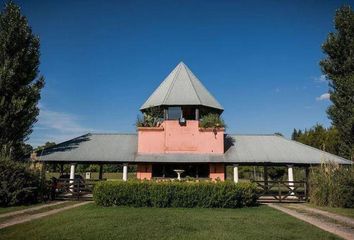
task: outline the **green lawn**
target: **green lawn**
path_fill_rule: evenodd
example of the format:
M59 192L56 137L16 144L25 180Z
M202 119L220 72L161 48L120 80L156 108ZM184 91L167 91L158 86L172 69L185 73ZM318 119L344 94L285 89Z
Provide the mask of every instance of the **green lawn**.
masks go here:
M106 208L92 204L84 206L63 212L49 217L0 230L0 239L46 239L50 240L65 239L98 239L102 240L111 239L194 239L299 239L339 239L332 235L308 224L265 206L252 208L234 209L173 209L112 207Z
M349 217L354 219L354 208L343 208L325 207L321 207L310 204L306 204L310 207L316 208L322 210L330 212L344 216Z

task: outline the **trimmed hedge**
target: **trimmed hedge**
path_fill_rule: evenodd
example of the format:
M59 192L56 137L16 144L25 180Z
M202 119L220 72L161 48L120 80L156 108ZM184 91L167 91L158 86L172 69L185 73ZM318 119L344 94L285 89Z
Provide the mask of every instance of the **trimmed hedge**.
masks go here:
M160 208L173 207L194 208L192 207L209 208L238 208L246 206L253 206L257 205L257 201L256 186L251 183L240 183L236 184L231 182L166 182L144 181L112 182L108 181L106 182L100 182L95 185L93 196L97 205L106 206L120 206L143 207L158 207Z

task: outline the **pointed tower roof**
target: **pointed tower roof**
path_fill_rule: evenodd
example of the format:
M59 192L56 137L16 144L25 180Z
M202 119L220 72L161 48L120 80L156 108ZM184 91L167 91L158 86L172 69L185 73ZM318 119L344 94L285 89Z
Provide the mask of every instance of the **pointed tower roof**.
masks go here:
M183 62L180 62L175 68L165 79L146 101L139 110L143 110L154 106L183 105L199 105L209 107L223 111L223 108L220 104L204 86L199 80Z

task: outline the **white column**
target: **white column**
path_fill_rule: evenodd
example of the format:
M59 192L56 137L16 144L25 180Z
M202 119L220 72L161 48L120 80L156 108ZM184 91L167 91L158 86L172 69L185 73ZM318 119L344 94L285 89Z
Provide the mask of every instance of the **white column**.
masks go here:
M75 164L71 164L70 169L70 183L74 182L71 180L74 180L75 176Z
M238 164L234 164L233 167L233 173L234 177L233 178L235 183L238 183L239 179L238 172Z
M70 169L70 181L69 179L70 187L70 191L73 191L74 187L75 171L75 164L71 164Z
M125 163L123 165L123 181L127 181L128 175L128 165L129 164Z
M288 165L288 178L290 189L294 190L294 186L293 188L294 185L293 180L294 182L293 169L293 165ZM294 192L292 192L291 195L294 195Z

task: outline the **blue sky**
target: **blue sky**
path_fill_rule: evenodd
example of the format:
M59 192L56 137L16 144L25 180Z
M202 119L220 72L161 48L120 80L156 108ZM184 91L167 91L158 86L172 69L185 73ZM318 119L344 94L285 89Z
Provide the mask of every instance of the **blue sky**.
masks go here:
M141 105L167 75L180 61L184 61L225 108L223 116L228 126L228 133L269 133L280 132L289 137L294 128L308 128L317 123L331 125L325 112L331 101L327 100L328 85L322 75L318 64L323 55L320 47L329 32L333 30L333 17L336 9L349 1L126 1L61 1L16 1L28 19L33 30L41 38L41 72L47 80L40 103L41 114L28 143L38 145L48 141L60 142L88 132L135 132L134 124Z

